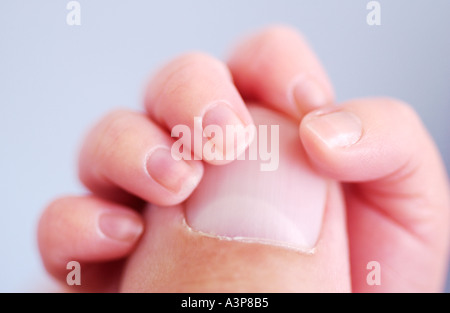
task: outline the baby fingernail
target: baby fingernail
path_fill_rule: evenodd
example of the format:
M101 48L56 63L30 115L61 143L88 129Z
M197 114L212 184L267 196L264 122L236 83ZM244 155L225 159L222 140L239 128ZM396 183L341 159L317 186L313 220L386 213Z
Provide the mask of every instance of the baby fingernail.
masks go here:
M294 100L300 111L303 112L323 106L324 106L332 102L332 94L320 83L314 78L308 76L304 76L306 77L297 80L292 91Z
M141 221L136 217L130 214L121 212L109 212L102 214L99 218L98 224L100 230L105 236L114 240L130 242L134 241L142 234L143 230L143 225Z
M151 178L165 188L172 192L177 193L181 191L184 188L194 189L198 183L201 175L197 175L195 169L184 160L177 160L172 156L171 152L168 148L162 147L153 151L150 155L147 161L147 171Z
M213 133L215 144L221 155L221 160L235 160L240 154L244 152L246 148L253 139L251 134L246 133L246 126L234 111L225 103L220 103L211 107L204 115L202 121L202 125L204 130L205 136L209 137ZM210 159L214 159L213 155L204 155L206 160L211 161ZM217 128L221 128L221 135L217 134ZM208 153L210 149L206 148L204 152Z
M345 111L339 111L320 115L311 118L305 125L306 128L329 147L331 148L338 147L348 147L358 142L362 135L362 130L363 132L361 121L355 114Z

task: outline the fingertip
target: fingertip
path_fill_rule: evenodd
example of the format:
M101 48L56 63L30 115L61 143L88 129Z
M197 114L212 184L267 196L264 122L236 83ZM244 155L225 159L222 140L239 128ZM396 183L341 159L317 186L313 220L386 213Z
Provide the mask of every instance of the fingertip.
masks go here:
M299 119L310 110L334 103L334 93L332 85L314 52L310 48L304 37L297 31L291 27L275 25L254 34L239 43L230 57L228 63L237 87L245 97L265 103L278 110L288 114L295 118Z
M202 163L197 160L180 160L175 157L176 145L180 140L176 142L158 125L143 114L123 110L112 112L106 116L91 130L82 147L79 160L79 176L84 185L95 194L114 201L127 204L132 202L134 196L145 201L161 205L172 205L184 201L194 189L196 184L200 181L202 174Z
M302 120L299 127L299 133L302 144L309 158L312 165L327 176L333 177L336 175L336 171L345 166L344 158L336 157L336 154L348 148L360 140L362 133L362 127L359 118L351 112L343 111L336 107L327 107L321 109L315 110L306 115Z
M163 67L152 79L147 90L145 104L146 109L151 119L158 123L164 128L171 130L172 137L178 137L176 143L183 147L183 159L190 159L192 154L196 160L200 159L212 164L224 164L238 157L235 152L228 154L228 150L233 150L233 135L228 136L228 130L238 130L253 125L253 121L239 92L233 83L230 71L224 63L206 54L194 52L184 54L176 58ZM215 153L209 153L212 149ZM177 204L173 202L169 205ZM207 146L208 141L211 145Z
M388 98L374 98L370 99L357 99L346 102L338 106L322 108L311 112L302 119L299 130L302 143L310 159L311 163L331 177L343 181L356 182L380 179L394 172L404 166L413 167L422 161L424 153L417 153L421 146L428 147L432 142L414 110L408 105L400 101ZM435 149L427 149L426 153L435 154Z
M60 273L65 271L66 264L70 261L86 262L90 263L116 260L126 256L132 251L144 230L144 224L141 216L131 209L94 197L65 197L53 201L44 212L40 219L38 226L38 245L44 264L48 271L56 276Z

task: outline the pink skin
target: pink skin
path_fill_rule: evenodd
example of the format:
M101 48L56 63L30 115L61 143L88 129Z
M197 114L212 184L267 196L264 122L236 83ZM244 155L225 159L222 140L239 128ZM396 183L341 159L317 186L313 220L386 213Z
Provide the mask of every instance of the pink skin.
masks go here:
M145 102L146 114L118 110L106 116L87 137L80 156L80 179L94 193L90 196L62 198L51 203L40 220L38 234L40 251L47 271L65 282L66 262L77 259L83 265L83 283L79 291L302 291L344 291L367 292L416 291L432 292L441 290L447 265L450 197L448 179L437 149L418 118L408 105L392 99L360 99L333 106L333 93L331 85L315 56L295 30L279 26L269 28L245 40L237 47L226 65L205 54L193 53L177 58L162 69L151 81ZM308 254L273 245L227 241L194 232L185 226L186 208L181 203L191 195L208 169L217 165L205 165L203 161L173 163L164 156L174 142L169 129L178 124L191 125L195 115L224 124L252 124L253 120L245 104L251 99L271 109L289 115L300 130L298 144L305 152L300 160L329 180L323 223L314 253ZM370 286L366 283L367 263L374 260L382 264L382 285ZM143 205L141 200L155 204L142 215L136 211ZM221 104L220 116L214 116L214 106Z

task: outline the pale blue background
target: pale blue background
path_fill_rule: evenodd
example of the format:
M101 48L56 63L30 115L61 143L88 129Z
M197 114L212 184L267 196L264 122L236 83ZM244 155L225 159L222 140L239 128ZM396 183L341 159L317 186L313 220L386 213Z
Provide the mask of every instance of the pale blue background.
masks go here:
M66 23L66 0L27 1L0 0L0 177L1 181L0 196L0 291L35 291L48 280L40 264L35 237L37 219L44 205L55 196L85 192L77 180L75 166L78 147L86 128L106 112L118 106L140 108L143 84L158 64L186 50L202 50L223 58L236 37L245 32L273 23L286 23L298 27L308 38L322 60L336 88L338 101L360 96L387 95L400 98L412 104L421 115L443 154L448 168L450 164L450 128L448 120L450 113L450 0L421 1L403 0L382 0L382 27L369 27L366 23L366 0L263 1L259 0L131 1L81 0L82 26L69 27Z

